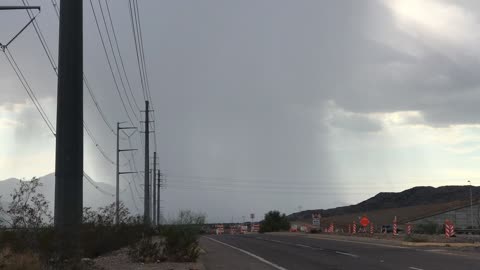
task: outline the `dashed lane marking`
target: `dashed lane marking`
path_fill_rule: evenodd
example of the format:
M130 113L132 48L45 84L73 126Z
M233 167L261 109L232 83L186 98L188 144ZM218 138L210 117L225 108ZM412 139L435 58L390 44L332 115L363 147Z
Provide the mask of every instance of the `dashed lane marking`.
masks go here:
M326 238L320 237L308 237L308 236L305 238L320 240L332 241L343 242L359 244L369 245L385 247L391 248L404 249L408 249L408 247L397 246L384 244L367 242L354 241L350 240L338 239L329 238L325 237Z
M336 251L334 252L341 255L343 255L348 256L356 258L359 258L359 256L354 254L344 252Z
M209 237L205 237L205 238L218 243L226 246L241 252L250 256L271 266L276 269L281 270L287 270L287 269L283 267L271 262L267 260L248 251L242 249L225 243Z
M306 245L300 244L294 244L297 246L307 248L311 248L311 247Z
M409 269L416 270L423 270L425 269L414 267L409 267Z

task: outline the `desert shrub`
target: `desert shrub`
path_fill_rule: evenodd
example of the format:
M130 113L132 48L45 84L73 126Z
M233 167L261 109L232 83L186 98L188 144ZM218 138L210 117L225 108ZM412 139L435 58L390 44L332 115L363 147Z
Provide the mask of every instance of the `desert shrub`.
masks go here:
M171 222L172 224L183 225L203 225L205 222L206 218L206 214L204 213L199 212L195 212L191 210L185 210L185 209L179 211L178 217Z
M416 225L415 230L416 233L424 234L428 234L431 235L441 233L443 229L443 227L433 222L425 222L427 223L423 223Z
M415 242L419 243L424 242L428 242L428 238L423 236L415 235L416 236L412 235L407 235L406 237L405 235L404 241L411 242Z
M161 234L165 240L165 254L169 260L179 262L192 262L196 261L198 257L200 252L198 239L200 231L198 227L190 225L175 225L171 226L167 226L162 230Z
M260 233L269 232L285 231L289 230L290 226L288 219L285 214L280 214L280 212L275 210L273 211L269 211L269 212L265 214L264 220L260 223Z
M163 261L167 260L164 254L164 247L163 243L159 240L154 242L152 237L146 236L148 237L144 237L139 241L129 246L128 254L131 259L136 262L149 263Z
M82 226L81 235L81 248L83 251L83 256L86 257L93 258L106 253L112 251L131 245L135 243L144 236L149 236L153 234L152 229L145 229L144 225L136 224L132 225L124 224L117 226L108 226L86 224Z
M13 251L9 248L5 248L0 251L0 269L5 270L22 270L26 269L33 270L39 270L43 269L42 264L38 255L31 252L18 253Z
M19 181L19 185L10 196L11 200L6 210L0 205L0 220L4 226L7 226L11 228L31 229L35 229L48 226L50 225L53 219L52 215L50 211L48 202L43 194L37 192L37 189L42 186L40 179L35 177L28 181Z

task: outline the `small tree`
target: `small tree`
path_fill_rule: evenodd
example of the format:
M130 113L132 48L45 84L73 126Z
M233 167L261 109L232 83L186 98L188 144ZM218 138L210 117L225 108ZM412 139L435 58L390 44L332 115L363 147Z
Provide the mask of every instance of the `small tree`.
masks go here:
M287 230L290 228L290 224L285 214L280 214L280 212L276 210L272 211L267 212L265 215L264 221L261 222L260 227L260 232L274 232Z
M179 214L177 218L173 223L179 225L202 225L205 223L206 219L206 214L200 212L196 213L191 210L180 210Z
M12 199L6 211L0 205L0 212L2 215L2 221L13 228L39 228L51 224L53 218L49 208L48 202L43 194L37 192L37 188L41 186L40 179L35 177L30 181L20 181L19 184L20 184L19 189L15 188L13 194L10 195Z
M0 228L6 226L4 225L8 223L8 220L6 220L6 216L5 211L3 208L3 205L1 200L2 198L2 196L0 196Z
M93 211L91 207L83 207L83 223L98 225L110 226L115 223L116 211L116 206L114 202L104 207L99 207L97 211ZM130 211L121 200L119 203L119 223L122 224L135 222L136 218L130 216Z

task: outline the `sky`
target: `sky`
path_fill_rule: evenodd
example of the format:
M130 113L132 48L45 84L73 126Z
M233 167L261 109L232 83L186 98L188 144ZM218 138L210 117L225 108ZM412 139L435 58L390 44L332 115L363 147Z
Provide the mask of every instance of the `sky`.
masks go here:
M139 0L146 63L155 115L155 134L160 167L166 176L166 184L161 194L165 217L173 217L180 208L205 212L211 222L248 219L250 213L255 213L257 218L273 208L288 213L300 210L326 208L357 203L380 192L400 191L416 186L467 185L469 179L476 186L480 181L480 171L477 165L480 160L480 78L476 73L480 66L480 3L476 1L411 0L325 1L248 0L244 1L203 0L165 1ZM42 176L54 171L55 141L2 53L0 68L0 179ZM84 0L84 73L111 127L120 121L128 121L109 69L89 1ZM34 29L29 26L9 47L51 121L56 122L56 78ZM143 99L127 0L108 2L129 81L137 104L143 109ZM110 160L115 158L115 137L102 120L88 93L84 89L84 118L96 140ZM89 137L85 136L85 170L94 180L114 184L114 167L97 149ZM56 61L58 48L58 21L50 0L29 0L30 4L43 7L36 19ZM0 43L6 43L29 19L24 11L1 11ZM140 187L140 177L124 176L121 188L128 188L128 181ZM143 169L143 150L134 153L134 161L139 170ZM141 133L131 135L132 148L142 148ZM141 114L127 106L136 127ZM122 156L121 167L128 171L128 160ZM99 1L93 0L96 14L100 14ZM124 148L130 147L124 134L121 141ZM17 5L22 3L14 0L1 3Z

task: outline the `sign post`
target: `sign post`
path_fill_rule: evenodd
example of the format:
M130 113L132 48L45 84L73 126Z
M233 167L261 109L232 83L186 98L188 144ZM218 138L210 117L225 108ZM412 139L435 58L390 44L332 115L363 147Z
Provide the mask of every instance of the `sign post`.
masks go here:
M411 235L412 231L412 224L407 224L407 235Z
M397 217L396 215L393 221L393 235L396 236L398 235L397 230Z
M313 227L318 228L316 229L320 229L320 223L321 215L319 213L316 213L312 214L312 223Z
M449 238L455 235L454 226L453 221L452 223L449 219L445 220L445 234L446 238Z

